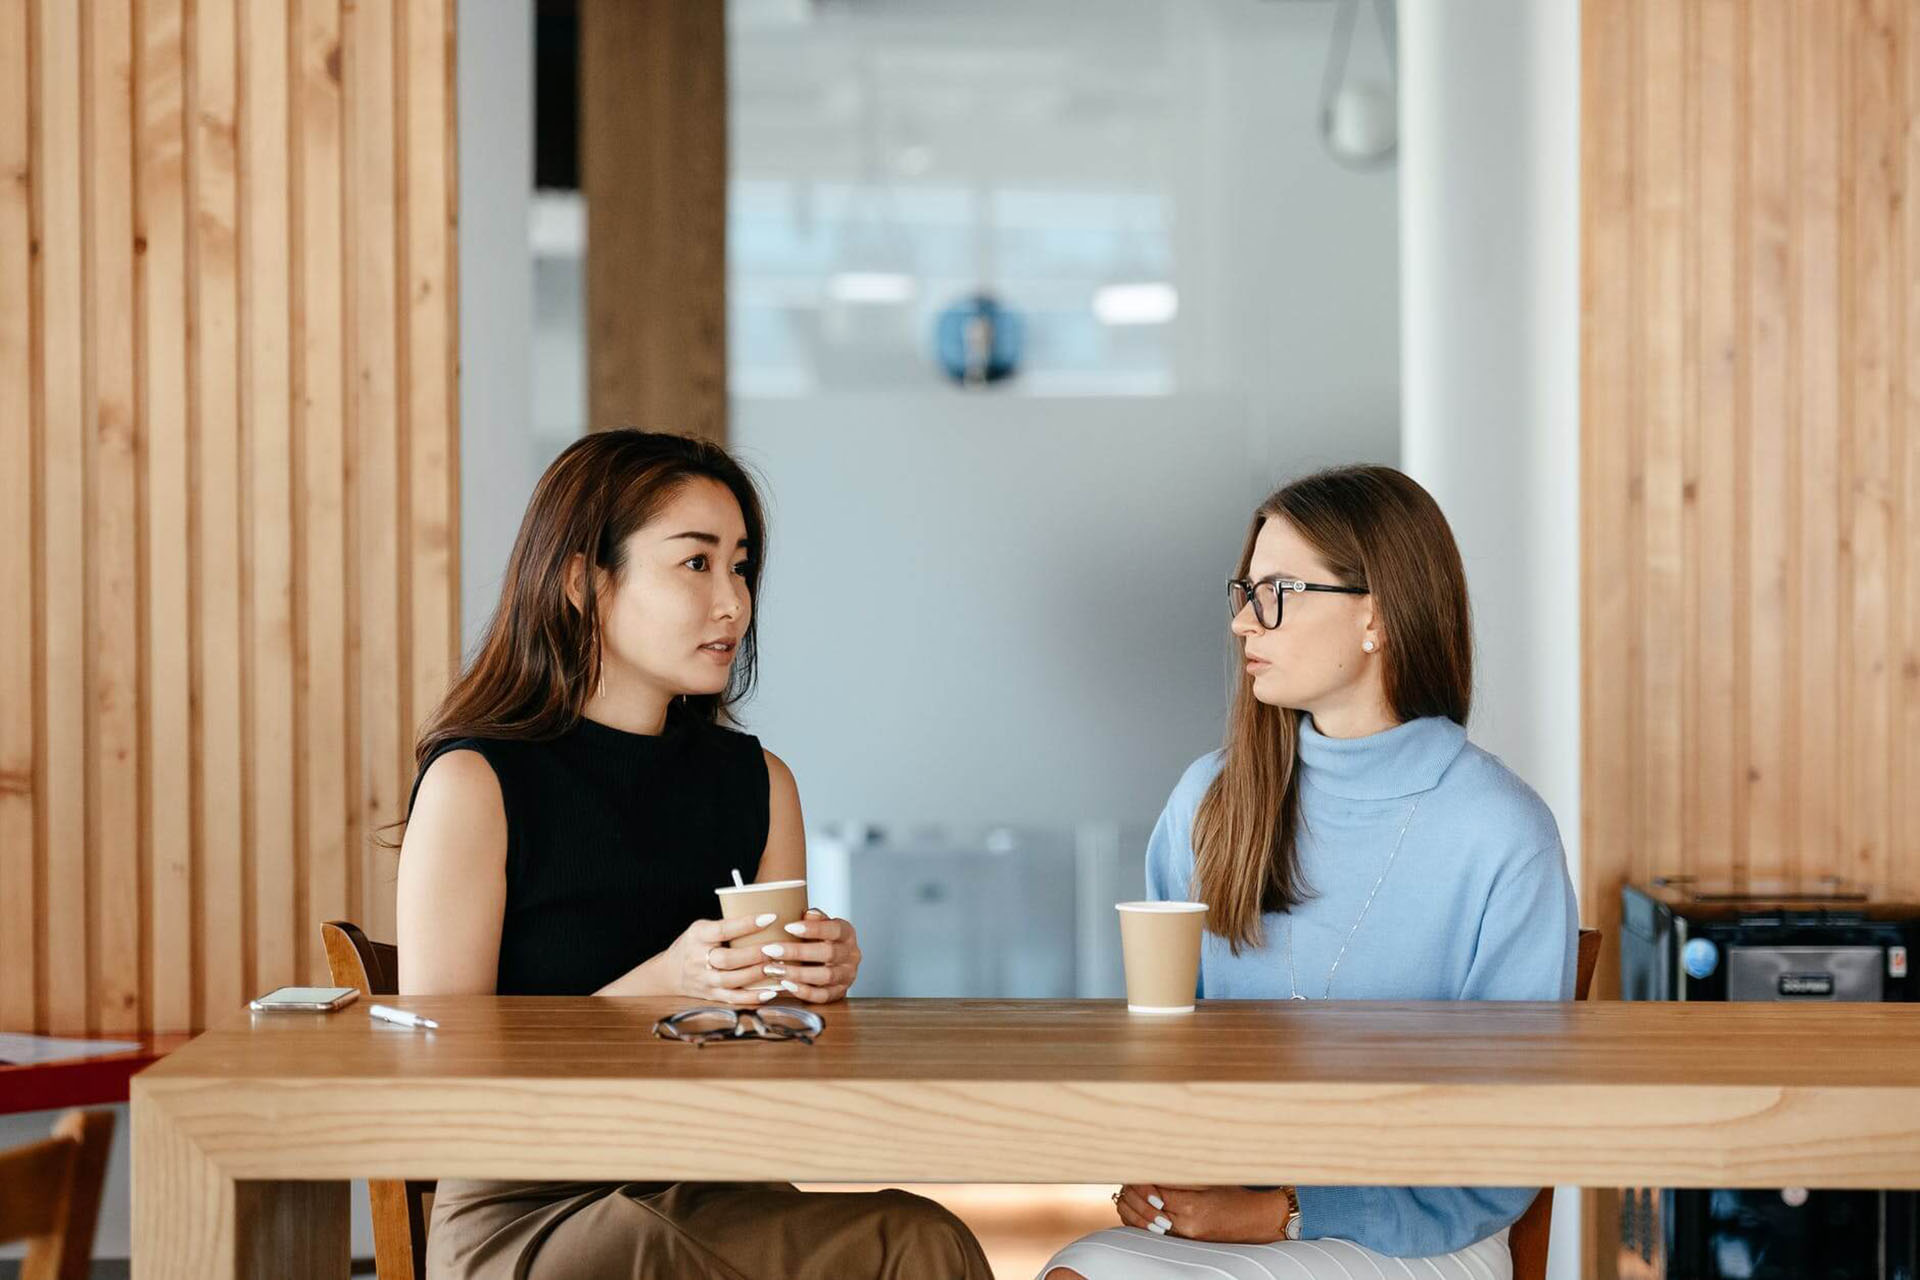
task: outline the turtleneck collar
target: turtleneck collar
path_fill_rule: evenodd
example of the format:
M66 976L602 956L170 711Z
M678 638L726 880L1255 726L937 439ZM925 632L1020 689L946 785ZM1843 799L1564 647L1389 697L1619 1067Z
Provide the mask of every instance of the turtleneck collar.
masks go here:
M1300 716L1298 753L1304 779L1322 791L1347 799L1382 800L1414 795L1434 788L1467 741L1466 729L1447 718L1435 716L1413 720L1361 738L1345 739L1327 737L1314 727L1310 713Z

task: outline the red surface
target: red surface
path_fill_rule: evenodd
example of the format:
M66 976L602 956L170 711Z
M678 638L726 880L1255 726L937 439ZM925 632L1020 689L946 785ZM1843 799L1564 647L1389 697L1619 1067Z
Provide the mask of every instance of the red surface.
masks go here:
M131 1077L192 1038L184 1034L144 1036L139 1050L38 1065L0 1065L0 1114L18 1113L127 1102Z

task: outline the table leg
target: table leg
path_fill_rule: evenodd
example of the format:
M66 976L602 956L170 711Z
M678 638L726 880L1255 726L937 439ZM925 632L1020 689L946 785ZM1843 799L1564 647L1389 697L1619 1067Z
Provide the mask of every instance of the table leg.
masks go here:
M276 1275L294 1280L345 1280L350 1270L349 1184L345 1182L255 1182L238 1182L236 1201L236 1277Z
M133 1102L133 1214L132 1271L134 1280L250 1280L268 1275L293 1280L345 1280L350 1266L348 1186L347 1182L238 1181L226 1176L162 1112L157 1104L136 1092Z

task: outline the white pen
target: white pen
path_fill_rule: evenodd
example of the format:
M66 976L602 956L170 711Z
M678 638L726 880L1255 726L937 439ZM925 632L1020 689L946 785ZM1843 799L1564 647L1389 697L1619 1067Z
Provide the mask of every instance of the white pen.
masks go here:
M369 1006L370 1017L402 1026L425 1029L438 1029L439 1024L435 1021L409 1012L377 1004Z

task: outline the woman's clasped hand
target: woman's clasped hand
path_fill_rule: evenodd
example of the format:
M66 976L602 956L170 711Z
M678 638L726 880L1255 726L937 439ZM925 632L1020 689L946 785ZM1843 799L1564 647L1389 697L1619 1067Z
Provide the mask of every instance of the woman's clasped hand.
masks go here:
M669 970L677 976L680 995L732 1005L757 1005L784 994L809 1003L830 1003L844 998L857 977L862 957L855 927L847 920L834 918L818 908L810 908L803 919L785 927L790 940L756 946L729 945L765 927L770 921L748 917L693 922L672 945Z

